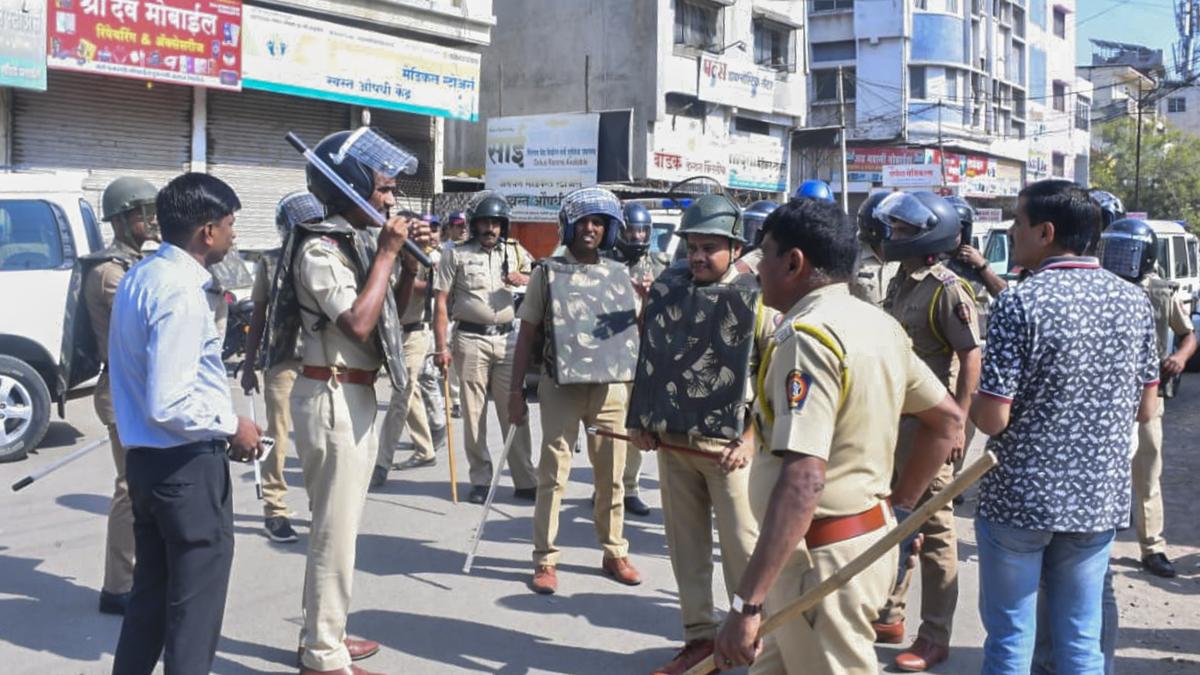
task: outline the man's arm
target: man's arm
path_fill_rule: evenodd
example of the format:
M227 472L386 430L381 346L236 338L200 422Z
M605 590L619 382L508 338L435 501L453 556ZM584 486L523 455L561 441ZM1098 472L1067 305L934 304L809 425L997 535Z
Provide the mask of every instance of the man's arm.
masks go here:
M448 291L437 291L435 295L434 324L435 352L435 361L444 371L450 362L450 356L447 347L448 315Z
M948 459L955 461L960 460L965 454L965 426L972 402L972 397L977 388L979 382L982 360L982 350L977 347L970 349L956 351L959 362L959 371L957 377L954 399L961 411L959 432L961 436L956 442Z
M397 317L403 316L409 303L417 289L417 284L421 283L423 287L427 285L417 278L418 268L419 263L408 253L401 253L401 273L394 290L397 313Z
M1012 401L1008 400L982 392L975 395L970 412L970 418L978 430L989 436L996 436L1003 432L1009 425Z
M515 425L520 426L524 424L527 418L528 410L524 395L524 386L525 378L538 329L538 325L522 319L520 325L514 354L508 405L510 422Z
M966 416L954 399L947 395L934 407L912 414L919 422L912 443L913 451L901 470L891 497L892 506L910 510L915 509L917 502L950 456Z

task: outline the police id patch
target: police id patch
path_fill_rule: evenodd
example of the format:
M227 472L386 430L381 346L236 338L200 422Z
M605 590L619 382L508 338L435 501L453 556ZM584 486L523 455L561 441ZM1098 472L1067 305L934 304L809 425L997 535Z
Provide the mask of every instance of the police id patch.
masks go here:
M960 321L965 325L969 325L972 320L972 310L969 304L965 302L960 302L955 307L955 314Z
M788 375L786 384L787 392L787 405L789 412L794 414L800 412L803 408L805 404L812 384L812 380L811 376L798 370L792 370Z

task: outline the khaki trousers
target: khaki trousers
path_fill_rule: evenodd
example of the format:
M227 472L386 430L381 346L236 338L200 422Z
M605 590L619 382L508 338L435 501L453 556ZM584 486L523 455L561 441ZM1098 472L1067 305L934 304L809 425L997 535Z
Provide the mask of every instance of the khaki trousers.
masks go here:
M627 448L625 468L623 474L623 484L626 497L639 495L639 487L638 485L642 463L642 451L632 444L627 444Z
M490 486L493 473L493 466L487 443L487 427L486 418L488 395L492 396L503 437L507 436L509 428L508 397L511 379L515 346L515 332L500 336L486 336L456 331L453 343L452 358L460 375L462 420L465 440L464 445L469 465L469 479L473 486ZM531 460L531 438L528 423L517 430L508 458L508 463L515 488L531 488L536 486L538 479Z
M404 333L402 343L408 376L405 389L399 392L393 389L388 409L383 422L380 437L378 454L375 465L390 470L396 448L407 425L417 457L424 459L434 457L430 427L425 408L421 400L419 380L432 335L428 329Z
M377 438L374 426L377 402L374 387L299 377L290 398L292 415L295 421L295 444L301 462L312 515L303 591L303 625L300 636L304 667L317 670L336 670L350 665L350 656L343 643L352 590L357 536L377 448Z
M1137 448L1133 458L1132 471L1134 501L1133 506L1134 522L1143 558L1152 554L1166 552L1166 542L1162 535L1164 527L1163 505L1160 482L1162 470L1163 430L1164 405L1161 399L1156 411L1148 422L1138 425Z
M627 384L586 384L558 385L548 376L540 379L538 390L543 443L538 468L537 495L534 514L534 564L539 565L557 565L561 553L554 544L558 530L561 503L569 477L573 452L582 423L624 433L624 417L631 386ZM597 537L606 558L621 558L628 556L628 542L623 536L623 518L624 514L622 478L626 453L625 442L590 434L587 439L588 455L593 467L595 495L593 515Z
M116 473L113 496L110 505L107 524L105 564L102 590L111 594L122 594L131 591L133 583L134 555L135 550L132 503L129 493L126 476L126 450L121 443L115 425L110 423L107 428Z
M919 563L922 583L921 594L921 625L917 634L938 645L949 646L952 623L958 596L957 545L954 523L953 504L948 504L925 523L919 531L924 537ZM881 611L880 622L890 624L905 620L907 590L913 576L910 572L891 595ZM912 450L912 441L917 425L915 420L906 418L901 421L897 447L896 470L900 471L905 464ZM946 464L941 469L919 501L919 506L944 489L953 478L953 464Z
M286 361L269 368L264 375L264 395L267 420L267 435L275 439L275 445L270 455L263 458L261 466L265 518L286 516L290 513L285 500L287 488L283 473L289 446L289 434L292 429L289 399L301 366L300 361Z
M834 593L827 596L812 610L785 624L765 639L763 652L750 668L750 675L877 675L879 667L874 647L873 622L894 581L898 560L898 551L894 548ZM883 536L895 525L889 511L886 527L848 540L809 551L796 551L766 596L764 611L769 617L845 566Z
M715 513L725 587L731 595L737 588L757 540L758 526L749 502L750 466L725 474L716 461L668 450L658 452L659 477L665 530L673 572L677 583L684 628L684 641L714 638L719 624L714 613L713 582L713 532L712 514ZM663 443L693 448L684 435L664 434Z

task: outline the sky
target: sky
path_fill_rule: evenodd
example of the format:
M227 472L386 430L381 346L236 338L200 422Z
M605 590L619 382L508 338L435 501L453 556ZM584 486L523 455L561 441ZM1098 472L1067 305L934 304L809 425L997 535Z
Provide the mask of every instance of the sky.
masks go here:
M1173 8L1178 0L1077 0L1077 64L1090 64L1092 49L1089 39L1100 39L1137 44L1163 50L1164 64L1171 70L1173 62L1169 52L1178 38Z

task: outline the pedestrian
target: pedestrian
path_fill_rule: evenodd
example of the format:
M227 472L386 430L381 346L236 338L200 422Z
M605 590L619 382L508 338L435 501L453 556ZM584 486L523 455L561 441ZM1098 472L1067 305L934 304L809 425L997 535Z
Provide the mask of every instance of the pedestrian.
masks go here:
M294 342L288 350L268 349L260 351L265 333L269 306L277 292L273 292L279 261L290 233L297 224L314 224L324 219L324 205L306 190L287 194L276 206L276 225L281 243L280 248L264 251L258 260L252 292L253 312L246 342L241 383L244 395L260 392L257 368L264 367L265 402L267 421L267 435L276 442L262 465L262 487L265 533L270 540L279 543L294 543L299 539L288 517L290 512L286 503L287 484L283 474L292 426L289 404L290 395L300 371L299 353ZM280 279L278 283L292 285L291 279Z
M155 210L164 241L156 253L132 267L117 286L108 336L108 364L114 411L121 443L125 447L128 485L133 507L136 564L133 585L114 659L114 674L151 674L162 655L166 675L209 674L219 639L233 554L232 494L228 461L247 461L261 454L260 431L250 420L235 414L221 351L223 335L218 335L204 289L213 281L208 267L221 260L233 245L235 213L241 204L229 185L207 174L187 173L175 178L157 195Z
M1190 316L1176 296L1177 285L1161 278L1154 272L1157 260L1157 238L1150 226L1142 220L1122 219L1107 227L1101 236L1099 254L1102 266L1107 270L1141 287L1150 299L1155 323L1156 350L1163 383L1169 382L1180 375L1198 346ZM1132 466L1134 507L1133 520L1139 543L1143 568L1156 576L1167 578L1176 577L1176 570L1166 554L1166 542L1163 536L1164 514L1160 484L1163 465L1163 414L1169 387L1159 386L1161 400L1149 420L1139 424ZM1172 353L1172 341L1176 346Z
M434 465L436 461L435 449L430 420L421 399L420 378L432 340L430 325L432 314L431 294L433 290L431 282L440 258L440 250L430 244L425 251L434 263L434 268L420 268L413 282L412 298L400 320L405 361L408 374L405 389L392 391L388 409L382 425L378 452L370 484L370 488L378 488L384 485L403 432L407 429L414 448L412 454L401 463L399 468L408 469ZM411 220L419 218L417 214L403 210L399 215ZM426 221L432 230L432 221Z
M307 168L308 189L324 204L328 216L320 225L298 225L292 236L293 257L285 259L296 289L295 304L301 318L301 373L289 397L297 447L312 514L303 590L303 625L300 633L301 673L366 673L350 662L370 657L380 649L376 641L347 638L346 626L352 593L357 534L377 451L375 382L381 366L387 365L394 389L404 376L405 357L396 333L398 319L410 297L418 263L410 254L401 252L407 238L423 246L428 232L419 222L402 215L390 217L377 236L369 229L376 222L312 165ZM326 136L313 151L385 218L394 204L395 178L378 173L343 150L353 132L343 131Z
M600 256L601 250L612 247L623 219L620 202L610 191L599 188L584 188L568 194L561 203L559 222L565 253L546 259L533 271L518 316L521 321L508 400L508 419L514 424L525 425L529 416L522 383L529 363L540 358L546 372L538 384L542 438L534 516L534 573L530 585L536 593L551 594L558 589L556 570L561 553L555 545L559 524L559 512L569 478L572 456L582 424L621 433L635 364L637 347L637 296L625 265ZM627 556L629 545L623 534L624 509L622 480L626 453L625 442L590 434L586 443L593 470L594 491L593 522L603 553L601 571L626 586L640 584L642 578ZM544 354L532 354L537 334L544 334Z
M929 192L891 194L876 208L875 214L890 230L880 245L885 259L901 263L884 302L884 308L902 325L912 342L912 349L940 379L964 413L950 460L934 479L919 503L924 503L946 487L953 478L954 464L964 456L967 445L965 417L978 381L981 356L975 301L970 286L945 266L941 260L959 245L962 224L953 206L944 199ZM905 671L925 671L948 658L954 612L958 597L957 550L953 506L948 503L921 527L924 543L919 558L921 577L921 625L914 643L895 657L896 666ZM901 643L905 638L906 595L912 574L906 574L882 609L876 630L880 643ZM902 420L896 450L898 467L904 467L915 448L916 419Z
M755 275L742 273L735 265L744 243L741 215L736 205L722 195L704 195L687 207L677 233L688 250L689 268L663 273L650 290L643 314L643 336L627 426L638 448L652 450L663 444L694 449L706 457L662 449L657 459L668 551L678 590L685 646L656 674L679 675L711 655L718 625L712 588L714 515L719 540L721 568L727 593L737 588L757 538L758 526L749 502L749 465L755 453L750 411L753 395L753 369L776 326L777 313L761 304ZM689 349L691 336L701 336Z
M858 238L859 244L859 267L856 277L850 287L853 294L858 298L878 306L882 306L886 292L899 269L899 262L885 260L881 245L886 236L886 226L875 216L874 211L884 199L892 193L887 191L877 191L870 194L857 211Z
M146 180L133 177L121 177L108 184L102 196L103 219L112 225L113 239L109 247L80 259L83 303L101 362L101 372L94 387L93 403L96 414L107 430L116 473L113 494L108 513L104 574L99 603L100 613L123 615L128 604L133 582L135 548L132 505L129 494L126 467L126 449L121 443L115 422L107 361L109 328L112 308L119 282L133 265L143 257L141 249L147 241L160 241L155 214L155 201L158 190Z
M986 632L983 673L1029 673L1032 658L1038 586L1044 581L1056 667L1059 673L1086 674L1101 673L1102 588L1115 529L1127 525L1131 505L1130 447L1134 421L1149 421L1157 404L1159 365L1152 310L1145 292L1101 268L1097 258L1081 255L1091 246L1101 214L1084 189L1066 180L1043 180L1025 187L1019 195L1015 221L1011 229L1014 261L1032 274L995 300L990 318L983 374L971 415L979 430L991 437L987 445L1000 462L983 480L975 525L978 542L981 580L979 610Z
M434 329L438 366L445 372L453 365L460 377L462 415L471 489L468 500L481 505L486 499L494 469L487 445L486 416L489 393L495 405L502 435L507 436L510 424L508 400L516 341L513 325L515 314L513 290L527 285L532 257L518 242L509 239L509 205L502 196L488 192L479 197L470 209L468 221L470 239L446 252L434 281L436 304ZM519 426L508 459L514 485L514 498L532 502L536 500L537 480L531 458L531 440L528 426ZM447 336L450 319L456 321L452 352Z
M751 464L750 501L761 532L717 638L714 655L718 667L725 670L752 663L751 675L795 673L878 673L872 622L895 582L900 552L889 552L796 620L783 624L761 643L755 639L764 617L775 613L859 556L909 513L946 460L960 428L962 414L940 379L912 352L905 329L883 311L850 295L857 247L855 227L835 203L793 199L766 219L759 274L764 304L785 314L758 369L755 414L759 452ZM892 481L898 420L903 413L918 419L918 442L896 481Z

